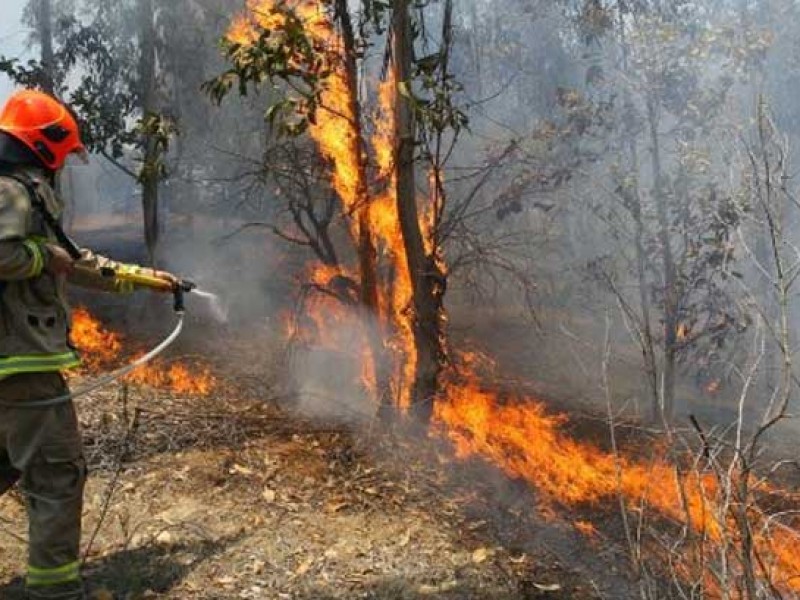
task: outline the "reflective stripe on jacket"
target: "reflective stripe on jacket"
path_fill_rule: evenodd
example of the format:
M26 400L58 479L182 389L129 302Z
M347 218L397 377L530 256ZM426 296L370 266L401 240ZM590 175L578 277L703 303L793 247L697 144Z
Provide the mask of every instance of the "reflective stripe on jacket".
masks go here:
M18 177L28 182L48 211L57 219L61 218L64 207L42 171L30 168L20 168L11 173L14 177L0 175L0 379L19 373L62 371L80 365L79 355L69 341L70 311L66 296L66 277L52 275L46 271L47 253L46 244L57 244L56 237L45 223L40 211L34 208L26 185L14 178ZM131 292L131 286L103 276L103 269L122 270L130 268L84 249L69 282L85 287L112 292Z

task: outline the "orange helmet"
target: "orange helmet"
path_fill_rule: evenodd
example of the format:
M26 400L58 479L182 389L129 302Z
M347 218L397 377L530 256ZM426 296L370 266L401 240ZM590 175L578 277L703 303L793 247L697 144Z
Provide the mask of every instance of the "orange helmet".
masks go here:
M55 171L63 167L68 156L72 153L77 153L85 158L86 150L80 138L79 127L73 115L64 105L46 93L34 90L23 90L15 93L10 97L0 112L0 130L7 133L27 146L42 162L47 168Z

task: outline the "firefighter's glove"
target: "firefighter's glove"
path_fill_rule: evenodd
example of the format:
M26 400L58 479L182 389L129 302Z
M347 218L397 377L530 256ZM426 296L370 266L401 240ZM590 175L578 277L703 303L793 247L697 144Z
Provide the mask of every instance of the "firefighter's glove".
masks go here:
M45 270L52 275L69 275L74 269L75 265L75 261L65 249L58 245L48 243L43 245L43 249L45 254Z

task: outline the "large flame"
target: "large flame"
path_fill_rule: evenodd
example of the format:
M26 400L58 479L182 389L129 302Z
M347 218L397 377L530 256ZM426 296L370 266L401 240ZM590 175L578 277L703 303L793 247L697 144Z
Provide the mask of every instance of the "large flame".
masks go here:
M344 44L327 11L317 2L302 0L291 2L276 0L249 0L247 13L235 19L228 33L229 40L245 45L257 39L256 29L274 30L286 20L281 9L291 8L304 23L306 33L317 47L323 49L319 60L325 60L329 74L320 95L320 105L309 129L310 136L317 144L322 155L332 165L332 185L340 198L352 238L358 240L365 227L386 268L381 284L378 311L385 321L384 343L390 352L394 371L391 383L393 395L401 407L408 407L417 360L411 320L412 286L396 208L394 152L394 99L396 83L391 71L379 89L379 108L375 119L376 129L370 140L377 168L377 182L371 191L365 178L366 142L356 110L357 100L352 95L358 86L346 69L343 54ZM363 319L362 315L329 299L307 303L309 317L317 323L318 343L326 347L325 322L339 328L344 321ZM370 355L368 336L374 334L366 330L362 346L366 351L358 353L358 359L373 363L363 369L363 379L369 390L377 390L375 362L382 359ZM322 287L339 276L347 276L341 267L318 264L313 269L311 281ZM281 43L280 34L275 33L275 44ZM291 325L292 334L300 334L296 326Z
M435 407L434 430L452 441L459 457L482 456L512 477L527 480L555 501L570 506L603 504L619 498L631 512L647 506L665 518L680 523L718 543L732 530L732 515L725 500L727 492L712 473L689 469L682 473L668 458L639 461L605 452L595 446L575 440L563 430L567 418L549 413L542 404L528 398L504 398L482 386L474 368L469 364L456 375L452 375ZM385 342L393 359L393 395L401 407L409 405L417 358L413 333L413 289L399 223L395 193L396 164L395 115L396 82L391 71L379 87L374 129L368 141L355 111L351 91L358 88L348 77L342 53L344 45L323 3L306 0L248 0L248 11L234 21L227 36L243 46L258 40L257 29L270 30L276 43L280 43L279 29L285 18L279 9L292 8L305 25L305 32L320 49L330 75L321 94L321 105L308 131L332 169L332 185L338 194L353 239L357 241L366 223L383 265L378 309L387 334ZM754 542L759 553L771 562L774 578L786 589L800 590L800 542L792 530L771 525L763 515L754 515ZM356 327L350 320L363 318L356 310L324 293L306 303L306 315L311 322L313 343L335 347L337 337L330 333L339 327ZM446 271L442 256L431 237L433 219L441 201L435 186L442 173L430 173L433 200L421 203L421 225L426 235L426 249ZM309 279L311 285L330 290L336 280L357 280L341 266L313 265ZM368 147L375 161L375 181L365 182L364 160ZM375 369L364 368L363 378L368 388L375 381ZM595 534L594 524L582 521L575 526L588 535ZM293 321L289 331L294 337L310 335ZM366 365L373 362L365 333L363 360Z
M71 334L71 341L81 351L86 371L93 373L121 366L124 338L119 334L109 330L85 308L79 307L73 311ZM206 396L215 390L217 382L208 365L195 365L191 367L180 362L169 364L159 362L141 367L127 377L126 381L172 392L178 394L185 394L195 396Z
M577 441L563 430L568 418L547 411L543 404L531 398L509 396L501 398L496 391L487 390L468 369L446 387L446 398L436 404L435 422L439 433L452 441L460 458L480 457L491 462L511 477L529 482L555 502L567 506L590 505L596 507L613 505L620 497L627 509L636 512L644 508L676 522L689 524L694 532L714 542L706 547L709 554L719 551L723 543L735 544L739 505L726 495L732 490L723 489L714 473L692 468L681 470L664 457L643 462L606 452L591 444ZM753 508L749 513L756 550L771 570L771 576L782 588L800 591L800 537L795 529L770 523L770 519ZM770 491L767 485L750 477L749 484L758 494ZM793 517L792 526L800 525Z
M393 70L389 69L385 80L380 83L378 94L378 111L375 118L376 128L372 141L379 176L378 183L381 187L377 197L373 202L370 215L373 229L380 238L383 250L392 267L390 274L382 288L382 310L392 321L394 336L389 345L394 355L394 396L400 408L407 409L411 403L411 393L418 359L415 345L412 318L413 287L397 212L395 149L395 92L397 83Z

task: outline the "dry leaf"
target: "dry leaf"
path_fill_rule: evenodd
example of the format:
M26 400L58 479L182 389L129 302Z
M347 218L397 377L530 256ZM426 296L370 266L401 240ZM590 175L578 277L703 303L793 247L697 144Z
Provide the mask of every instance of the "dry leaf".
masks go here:
M418 593L421 595L429 595L445 593L458 587L458 582L454 580L452 580L436 585L421 585L418 589Z
M156 541L161 544L166 544L164 545L172 544L174 540L172 534L168 531L161 531L156 538Z
M472 561L477 564L483 563L488 559L490 554L490 550L484 547L482 547L474 551L472 555Z
M552 592L559 591L563 588L558 584L541 584L533 583L533 585L538 591L547 592Z
M101 588L93 591L91 596L91 600L114 600L114 596L112 592L105 588Z
M469 524L467 528L468 528L469 531L474 531L483 527L487 524L485 520L479 520Z
M277 495L275 490L269 488L265 488L262 494L263 499L269 503L275 502Z
M399 543L398 541L400 547L406 547L410 542L411 536L411 532L412 531L408 530L400 537Z
M248 468L241 465L235 464L230 470L230 474L235 474L237 473L246 476L250 476L254 474L253 470Z
M302 576L306 574L310 569L313 563L313 559L309 558L299 565L295 572L295 576Z

